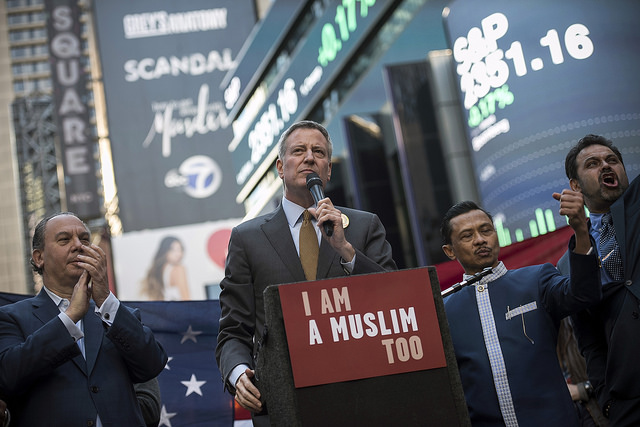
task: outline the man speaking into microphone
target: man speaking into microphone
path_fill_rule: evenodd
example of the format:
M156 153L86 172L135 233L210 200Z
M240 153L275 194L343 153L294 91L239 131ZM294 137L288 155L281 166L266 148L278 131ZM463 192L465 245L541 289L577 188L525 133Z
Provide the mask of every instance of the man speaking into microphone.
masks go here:
M392 258L392 249L386 238L385 229L375 214L348 208L337 208L323 193L323 187L331 178L332 141L327 131L321 124L310 121L302 121L293 124L280 136L277 169L284 186L282 202L273 212L244 222L232 230L220 296L221 314L216 357L225 387L232 393L239 404L252 412L254 425L270 425L259 391L253 382L256 345L264 331L264 313L263 290L270 285L393 270L397 268Z

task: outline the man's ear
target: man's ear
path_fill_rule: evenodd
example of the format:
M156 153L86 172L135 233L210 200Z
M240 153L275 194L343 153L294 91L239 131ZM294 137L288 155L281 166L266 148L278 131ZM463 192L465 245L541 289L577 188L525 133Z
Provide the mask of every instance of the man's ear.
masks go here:
M570 179L569 183L572 190L577 192L581 192L581 188L577 179Z
M34 263L37 267L41 269L42 268L44 263L42 255L42 251L39 249L34 249L32 252L32 258Z
M457 258L456 257L453 250L451 245L449 244L447 244L442 246L442 249L446 256L451 260L455 260Z
M284 180L284 176L283 163L282 161L279 157L276 162L276 166L278 173L279 177Z

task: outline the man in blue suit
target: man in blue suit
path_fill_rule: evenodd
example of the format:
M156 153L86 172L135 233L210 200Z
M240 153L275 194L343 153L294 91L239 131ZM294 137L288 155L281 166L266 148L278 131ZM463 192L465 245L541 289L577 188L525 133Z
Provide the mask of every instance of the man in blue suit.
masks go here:
M599 304L572 317L579 346L587 362L587 372L605 416L607 416L612 426L640 426L640 364L638 358L637 346L640 339L640 176L629 182L621 154L611 141L601 136L590 134L582 138L568 153L565 160L565 169L571 188L583 194L585 204L590 212L590 232L597 244L597 249L602 261L602 267L597 274L601 277L603 298ZM609 246L599 238L604 232L605 217L610 217L614 229ZM565 254L558 264L558 268L566 274L569 270L574 271L569 257Z
M156 341L150 329L142 324L138 312L125 307L109 290L105 254L97 245L91 243L89 229L73 213L63 212L44 219L36 227L33 239L32 264L35 271L42 275L43 287L37 296L0 308L0 395L6 399L11 411L11 426L145 426L133 384L150 380L161 372L167 361L166 353Z
M472 202L462 202L455 205L445 214L441 230L444 252L451 259L457 259L464 269L466 279L488 267L492 268L492 272L473 285L465 287L445 299L444 303L463 388L473 426L578 426L578 418L556 356L557 333L561 319L599 301L601 297L600 283L597 276L598 262L588 233L581 194L566 189L562 194L555 193L553 197L560 201L560 214L567 215L575 235L570 244L572 265L572 279L561 275L551 264L537 265L509 271L499 259L499 244L491 215Z

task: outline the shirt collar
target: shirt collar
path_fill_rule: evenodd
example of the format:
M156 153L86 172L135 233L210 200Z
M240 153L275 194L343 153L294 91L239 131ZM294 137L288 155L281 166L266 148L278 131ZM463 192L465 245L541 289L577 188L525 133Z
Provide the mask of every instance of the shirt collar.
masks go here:
M505 266L502 261L499 261L498 265L492 268L492 273L485 276L478 282L476 282L476 285L481 284L486 284L499 278L506 274L508 270ZM468 280L474 276L465 274L463 276L463 280Z
M287 219L288 224L292 228L295 226L302 214L306 208L303 207L283 197L282 200L282 206ZM311 207L315 205L309 206Z
M594 213L590 212L589 215L589 219L591 223L591 227L594 229L599 231L602 227L602 218L604 215L604 213Z
M61 297L57 295L50 290L45 286L42 286L44 290L61 312L64 312L68 306L70 302L69 300ZM65 301L66 301L66 305L60 305Z

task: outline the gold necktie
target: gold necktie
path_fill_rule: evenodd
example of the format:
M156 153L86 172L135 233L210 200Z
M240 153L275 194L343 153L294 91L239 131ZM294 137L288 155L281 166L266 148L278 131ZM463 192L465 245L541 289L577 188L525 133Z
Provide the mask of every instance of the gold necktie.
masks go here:
M315 280L316 276L319 248L317 235L311 220L311 213L306 209L303 214L303 220L300 231L299 244L300 260L307 280Z

